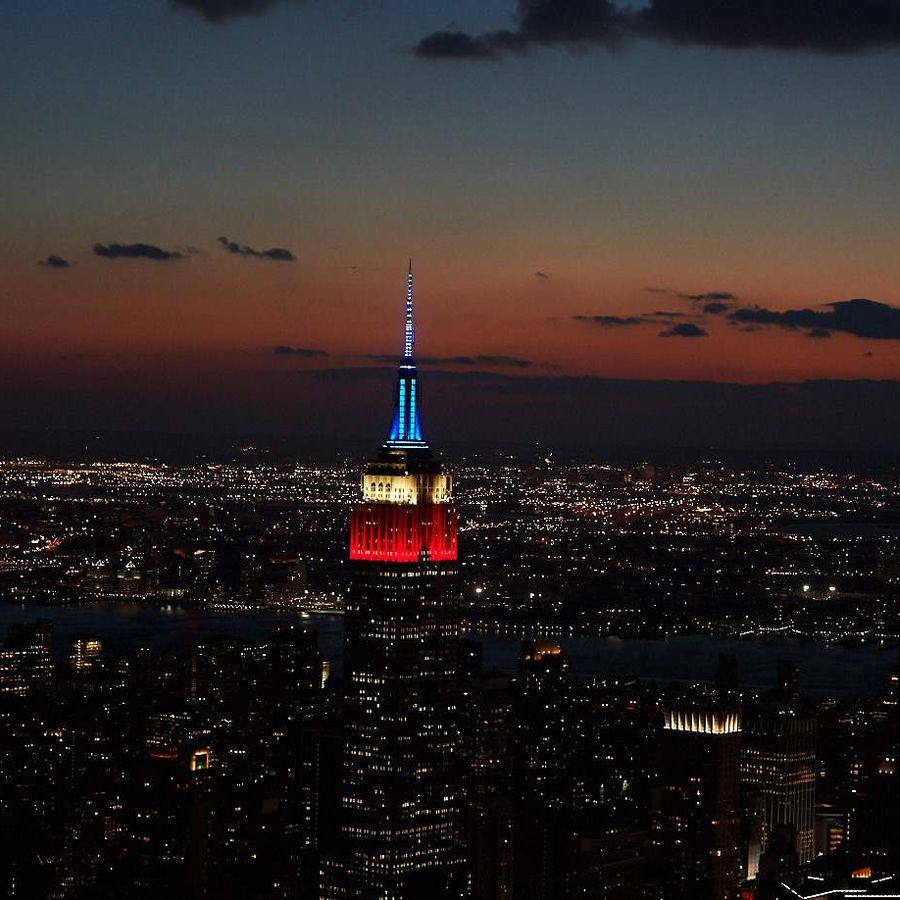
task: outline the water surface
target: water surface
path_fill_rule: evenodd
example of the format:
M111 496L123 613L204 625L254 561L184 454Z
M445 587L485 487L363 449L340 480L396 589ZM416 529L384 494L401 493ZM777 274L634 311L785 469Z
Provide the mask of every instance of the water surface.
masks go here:
M728 652L737 655L743 685L757 690L772 685L778 659L790 659L799 668L801 689L811 694L837 696L870 695L880 693L898 657L896 648L873 645L831 646L779 638L763 640L733 640L701 636L682 636L666 639L572 637L555 640L569 653L574 674L618 679L636 677L664 682L713 680L719 653ZM74 607L0 605L0 636L10 623L45 617L54 620L54 649L58 656L67 655L76 636L99 637L107 658L126 657L142 646L176 651L223 636L265 640L279 622L301 620L297 614L270 612L250 613L208 612L170 607L159 608L135 603L100 603ZM340 674L344 620L338 615L315 615L302 621L316 629L322 655L331 660L335 673ZM516 666L521 642L515 637L477 637L483 643L484 667L513 671Z

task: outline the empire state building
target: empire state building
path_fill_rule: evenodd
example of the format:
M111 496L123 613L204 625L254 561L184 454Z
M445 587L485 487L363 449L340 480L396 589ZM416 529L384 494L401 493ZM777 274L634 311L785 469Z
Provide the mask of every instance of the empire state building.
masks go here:
M352 511L349 552L351 569L345 623L346 717L342 799L345 888L348 896L369 898L458 897L466 895L463 855L460 845L460 782L457 759L460 599L457 564L457 513L451 499L451 478L424 439L420 420L418 376L414 359L413 280L411 265L407 280L404 345L395 387L393 418L388 438L362 474L362 501Z

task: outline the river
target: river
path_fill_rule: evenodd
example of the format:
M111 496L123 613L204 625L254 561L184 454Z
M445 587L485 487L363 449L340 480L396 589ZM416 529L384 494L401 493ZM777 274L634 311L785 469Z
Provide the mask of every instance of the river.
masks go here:
M776 638L761 640L733 640L701 636L682 636L665 639L574 637L555 640L569 653L575 675L616 678L637 677L664 682L712 680L720 652L734 653L738 658L742 682L749 689L761 689L773 684L777 659L790 659L800 670L801 691L819 696L859 696L880 693L898 657L896 648L871 645L834 646ZM0 605L0 637L11 622L45 617L54 620L54 650L60 656L67 655L76 636L100 637L107 658L125 657L141 647L180 650L222 635L264 640L279 622L299 620L296 614L271 612L253 613L207 612L170 607L158 608L139 604L111 602L69 607ZM332 661L335 673L340 673L343 636L343 617L335 615L315 615L303 621L316 628L321 652ZM481 637L485 667L514 671L521 643L514 637Z

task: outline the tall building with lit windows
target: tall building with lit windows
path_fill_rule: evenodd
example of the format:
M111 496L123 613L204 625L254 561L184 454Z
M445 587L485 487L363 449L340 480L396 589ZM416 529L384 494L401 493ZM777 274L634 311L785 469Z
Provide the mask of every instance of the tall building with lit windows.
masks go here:
M658 865L657 877L665 900L735 900L739 886L740 827L738 800L739 749L742 716L735 710L689 706L666 710L660 741L660 785L655 792L653 816L653 842Z
M800 865L810 863L814 857L815 829L816 734L816 718L813 712L770 703L751 706L745 712L743 719L741 757L741 784L747 801L761 806L763 811L763 849L776 829L788 830Z
M413 281L411 266L407 283L404 350L397 377L393 417L389 436L362 474L362 502L352 510L349 551L351 571L346 607L345 642L346 715L342 791L343 888L347 896L368 898L459 897L466 893L464 858L460 842L461 778L458 769L460 596L457 567L457 514L451 500L451 478L423 438L419 412L418 378L414 360Z

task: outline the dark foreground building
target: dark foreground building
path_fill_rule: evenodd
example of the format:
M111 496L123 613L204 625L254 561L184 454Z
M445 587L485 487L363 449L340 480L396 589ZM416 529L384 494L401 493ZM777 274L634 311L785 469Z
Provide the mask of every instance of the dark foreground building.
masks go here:
M741 720L739 711L685 707L666 711L661 743L662 785L658 792L654 813L654 839L657 855L657 879L665 900L734 900L738 892L740 846L738 796L739 747Z
M413 354L413 283L410 269L407 292L404 353L398 374L391 434L362 475L363 501L352 512L350 539L351 573L345 624L346 715L342 805L342 873L333 893L368 898L458 897L466 894L465 864L461 844L461 779L456 752L459 734L459 633L460 599L457 568L457 515L451 501L451 480L422 437L419 415L417 374Z
M798 866L806 865L814 859L815 841L816 720L814 709L805 708L783 691L777 691L772 698L748 706L743 714L741 744L741 782L748 816L756 809L761 813L762 832L761 849L765 851L771 839L782 835L789 845ZM756 877L752 857L748 866L748 877Z
M554 900L568 895L571 861L571 803L570 762L573 742L569 705L568 656L556 645L538 641L524 644L514 695L515 729L513 748L514 797L515 801L513 840L513 900Z

